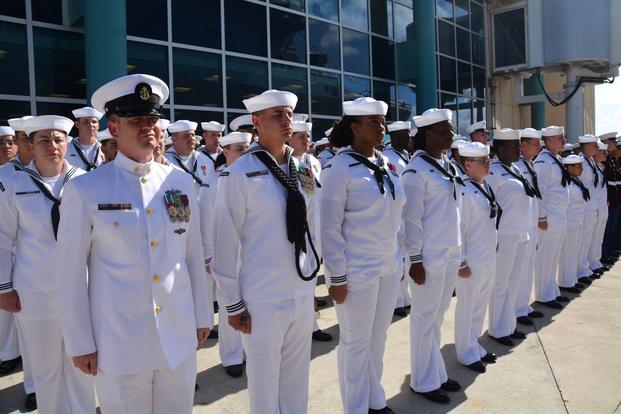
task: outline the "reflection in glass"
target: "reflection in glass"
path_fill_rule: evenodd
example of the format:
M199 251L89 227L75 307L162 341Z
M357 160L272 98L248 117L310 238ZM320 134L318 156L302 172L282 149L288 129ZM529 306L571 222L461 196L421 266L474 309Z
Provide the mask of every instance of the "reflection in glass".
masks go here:
M455 92L457 91L456 72L456 64L455 60L444 57L439 57L440 63L439 67L440 85L440 89L444 91Z
M370 75L369 66L369 46L368 35L363 33L343 28L342 30L343 38L343 65L345 71Z
M450 56L455 56L455 44L454 33L455 27L451 24L445 22L441 20L436 21L438 25L439 45L439 49L440 53L446 54Z
M8 119L20 117L31 114L30 106L30 102L26 101L18 101L0 100L0 125L8 125Z
M379 81L373 81L373 98L383 101L387 103L389 107L387 112L386 119L390 121L397 121L396 108L396 86L395 84Z
M311 65L324 67L334 69L340 69L340 45L339 30L338 26L309 18L309 38L310 60Z
M223 107L221 75L222 71L221 64L221 55L217 54L183 49L173 48L173 54L174 98L175 104L188 105L211 106Z
M37 96L44 96L70 98L85 98L86 88L84 57L84 43L83 34L33 27L34 37L35 76Z
M373 76L393 80L395 79L395 69L394 58L395 60L394 42L379 37L373 36L372 41Z
M9 1L4 1L0 2L0 15L2 15L20 18L26 18L25 9L25 3L24 5L25 0L11 0ZM8 102L6 101L0 101L1 102Z
M360 97L371 97L371 89L370 80L366 78L362 78L349 75L344 75L344 101L350 101Z
M150 74L163 80L168 83L169 74L168 67L168 51L166 46L155 45L131 41L127 41L127 74L140 73Z
M436 0L436 16L439 17L444 18L448 20L452 20L453 18L453 8L452 1L450 0Z
M272 88L291 92L297 95L298 99L297 105L295 111L299 113L308 113L308 87L307 72L306 68L285 65L274 63L272 65Z
M171 2L172 12L172 32L173 41L179 43L189 44L217 49L221 49L220 6L220 0L175 0Z
M63 0L31 0L32 16L33 20L62 25L63 23ZM9 4L14 0L8 0Z
M271 58L285 60L300 63L306 63L306 26L305 17L291 13L284 12L276 9L271 9L270 22L271 38Z
M494 15L494 53L495 67L505 67L526 64L525 9L514 9Z
M458 90L460 94L468 96L472 96L472 90L471 69L471 65L467 63L458 62L458 76L459 88Z
M457 28L457 57L461 59L469 61L471 60L470 51L470 47L471 43L470 38L470 32L461 28Z
M455 23L464 27L468 28L470 27L469 14L469 0L455 0Z
M0 73L2 73L0 85L0 93L6 94L25 95L29 95L28 63L27 52L26 26L22 25L4 22L0 22Z
M373 32L389 37L393 37L393 25L392 0L376 0L371 2L371 24Z
M162 40L167 40L167 0L130 0L125 2L126 6L126 19L127 35L136 36ZM144 13L148 10L148 14Z
M480 35L484 35L483 24L484 26L483 19L484 19L483 14L483 7L475 3L471 2L471 30Z
M273 4L281 6L290 8L297 11L304 11L305 4L304 0L270 0L270 3Z
M338 4L338 0L308 0L308 13L316 16L335 21L339 21Z
M340 74L311 70L311 106L313 114L327 115L342 116L341 83Z
M251 3L240 0L228 0L224 2L225 6L225 29L226 49L229 51L267 57L267 47L266 11L265 6Z
M485 43L484 38L476 35L472 35L472 59L473 63L483 66L485 66Z
M342 16L342 24L358 29L366 31L368 30L368 19L367 0L341 0Z
M402 121L411 121L411 119L416 113L416 91L414 85L408 85L400 84L398 87L398 119Z
M227 104L228 108L240 108L245 109L242 100L259 94L265 91L268 87L268 74L267 63L265 62L242 58L227 56L226 60Z
M453 112L451 122L453 126L457 127L457 106L458 108L457 100L457 96L443 93L440 96L440 107L442 108L451 109Z
M394 14L395 24L394 22L395 38L398 43L405 42L409 40L413 37L413 9L411 8L405 7L399 4L394 4Z
M476 66L473 66L473 85L474 89L473 94L480 98L485 98L486 74L484 68L480 68Z
M458 116L457 114L458 122L458 134L468 136L467 131L468 126L472 124L472 120L471 109L472 103L471 99L462 97L458 97Z

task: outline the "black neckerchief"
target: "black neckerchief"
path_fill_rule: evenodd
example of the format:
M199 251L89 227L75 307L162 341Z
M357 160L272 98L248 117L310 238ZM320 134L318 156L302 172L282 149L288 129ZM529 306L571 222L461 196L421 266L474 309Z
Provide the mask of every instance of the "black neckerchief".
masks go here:
M529 162L525 159L521 159L521 160L525 166L529 173L533 178L533 182L532 186L535 193L535 196L540 199L542 198L540 190L538 184L538 177L536 171L530 166Z
M585 156L585 158L588 164L591 168L594 175L594 188L596 188L598 186L599 182L599 177L597 173L597 169L594 161L593 164L589 158Z
M387 150L391 150L399 156L404 162L407 165L409 161L409 159L405 156L402 153L392 146L388 146L390 147L386 148Z
M34 170L25 167L18 171L28 174L33 182L40 190L53 204L51 210L51 219L55 241L57 239L57 235L60 217L59 209L61 202L61 198L56 198L44 183L42 177ZM76 167L71 167L67 172L63 180L63 186L74 174L79 169Z
M306 202L298 186L299 179L293 158L291 154L292 150L288 148L287 153L289 175L282 170L277 164L275 160L265 150L256 150L249 152L257 157L268 169L277 180L287 191L286 216L287 237L290 242L294 244L296 269L299 276L302 280L307 281L314 279L319 270L320 264L320 260L313 244L309 229L307 218ZM306 244L306 240L307 236L316 262L316 267L310 276L305 276L300 268L299 259L301 252L307 253Z
M590 194L589 190L585 187L584 183L577 177L572 177L571 176L570 181L577 185L580 189L582 193L582 196L585 202L588 202L590 199Z
M328 148L327 151L333 155L331 156L335 156L336 154L336 152L330 148Z
M535 197L536 193L534 189L530 184L526 178L519 172L519 168L517 173L507 166L501 162L496 163L501 166L505 171L522 183L526 194L529 197Z
M436 160L426 153L420 153L418 156L438 170L441 174L447 177L452 181L453 185L453 195L455 200L457 199L456 194L457 190L456 189L457 184L464 185L463 180L458 176L455 168L447 158L446 162L449 168L449 171L442 167Z
M493 191L489 185L484 181L485 189L477 182L470 178L468 178L464 181L471 183L476 189L480 191L483 196L487 199L490 204L490 219L496 218L496 229L498 229L500 220L502 213L502 209L496 200L495 195Z
M98 146L95 153L94 162L91 163L88 159L85 153L80 146L76 141L77 140L73 140L72 143L76 151L83 162L86 166L86 171L89 172L92 170L97 168L97 166L95 162L97 159L99 155L100 148Z
M13 164L15 171L18 171L24 168L24 166L20 161L16 159L13 159L8 162L12 164Z
M465 170L463 168L457 161L458 160L453 160L456 162L451 162L452 165L462 173L462 175L467 175Z
M372 170L380 192L382 195L385 194L384 182L383 177L386 177L391 193L393 200L395 199L395 189L394 184L391 179L385 167L384 160L382 154L378 151L374 149L374 154L380 164L379 166L372 162L362 155L353 151L344 151L343 153L348 155L356 160L366 167Z
M183 160L177 154L173 152L169 152L183 171L191 175L195 181L199 184L200 187L208 187L208 184L204 183L196 174L197 167L198 161L198 156L194 163L192 171L191 171L183 164Z
M602 175L602 179L601 186L602 188L606 186L605 174L603 170L602 170L597 162L594 163L597 169Z
M216 161L206 149L207 148L202 148L198 150L203 153L205 155L211 160L214 165L214 170L215 168L215 163Z
M561 185L565 188L569 182L569 178L570 178L569 174L567 170L563 165L557 158L556 156L549 152L547 152L547 153L551 159L555 162L560 169L562 174Z

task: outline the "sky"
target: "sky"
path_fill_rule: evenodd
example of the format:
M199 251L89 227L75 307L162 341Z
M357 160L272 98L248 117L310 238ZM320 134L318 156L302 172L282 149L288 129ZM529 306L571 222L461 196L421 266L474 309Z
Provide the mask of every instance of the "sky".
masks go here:
M612 84L601 84L595 86L595 133L598 135L608 132L616 131L621 133L621 76L618 76Z

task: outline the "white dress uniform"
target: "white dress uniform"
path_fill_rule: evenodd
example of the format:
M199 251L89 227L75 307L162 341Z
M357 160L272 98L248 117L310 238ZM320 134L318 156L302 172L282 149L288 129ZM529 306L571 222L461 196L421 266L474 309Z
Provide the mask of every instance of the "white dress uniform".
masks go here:
M486 179L496 195L497 200L503 210L498 229L498 245L496 263L496 268L489 309L489 335L495 338L502 338L510 335L515 331L516 325L515 303L521 284L526 276L526 266L528 258L528 246L529 236L535 217L531 216L533 212L532 206L534 195L526 192L530 190L530 185L522 175L516 164L506 165L497 160L492 163L490 174ZM496 140L501 130L494 135Z
M170 147L163 155L170 163L179 168L191 176L194 180L196 188L195 190L196 196L200 196L200 187L205 184L209 176L215 174L214 165L210 159L203 153L195 150L188 156L181 156L177 154L173 147Z
M466 177L465 185L462 189L461 229L462 233L462 264L470 267L471 275L467 278L457 278L456 285L456 292L457 298L455 312L455 343L457 359L460 363L467 366L481 360L487 353L486 349L478 343L478 339L481 335L486 312L494 279L496 264L497 231L496 226L498 210L491 214L493 207L494 195L486 181L480 184Z
M14 315L23 337L29 360L40 413L95 413L93 379L73 366L71 358L66 355L61 329L58 290L51 268L59 257L50 211L53 205L46 193L59 200L62 196L65 183L85 172L65 162L61 174L56 177L41 177L33 162L26 167L12 174L9 181L3 182L3 190L0 195L0 291L4 293L14 290L18 293L22 309Z
M411 356L412 372L410 385L415 391L424 393L438 389L448 378L440 349L441 337L441 326L444 315L449 306L460 263L461 236L460 227L461 190L456 178L450 178L422 158L431 156L420 150L415 152L402 176L402 182L407 199L403 212L406 254L411 263L422 262L425 270L425 283L421 285L413 284L413 306L411 316ZM455 177L457 173L446 156L434 160L443 170ZM442 120L451 120L451 111L447 110L434 110L440 112L447 111ZM433 110L428 110L421 117L425 117L428 112Z
M326 148L317 155L317 159L318 159L320 163L322 168L324 168L327 164L336 154L336 152L331 148Z
M77 356L97 352L98 372L95 381L103 411L114 413L152 412L181 412L191 412L196 368L197 328L213 326L213 318L202 253L198 209L193 183L189 176L173 168L150 161L145 164L135 162L119 151L115 160L72 182L66 187L58 238L59 252L63 264L58 276L63 330L69 356ZM180 221L180 211L185 210L186 219L189 207L189 220ZM172 205L177 209L174 223L170 218Z
M539 203L539 219L546 218L548 227L545 231L539 230L538 247L536 258L535 293L536 300L540 302L554 301L560 293L556 280L556 276L560 258L560 250L566 233L567 221L566 215L569 202L569 190L563 171L562 161L559 156L555 156L548 150L544 148L535 159L534 163L539 183L539 187L542 197Z
M339 152L325 167L321 203L322 218L321 231L327 282L328 286L347 284L348 291L344 303L335 305L340 329L340 339L338 351L338 364L340 391L345 413L366 413L371 409L381 409L386 407L386 400L381 381L385 343L403 273L402 255L398 240L405 197L398 175L387 168L388 159L378 151L368 159L350 148ZM380 185L371 167L360 162L358 158L364 158L384 171Z
M197 151L202 154L211 162L211 167L213 172L214 171L215 173L216 158L221 154L222 150L219 149L218 151L214 153L210 153L204 146L200 146Z
M314 308L313 300L315 280L304 281L298 276L294 259L295 255L294 245L287 239L286 208L287 191L254 153L260 151L271 156L256 142L250 149L220 175L217 194L214 221L214 261L213 272L219 293L226 304L224 308L229 315L236 315L247 309L252 317L250 334L242 334L242 341L247 357L248 388L250 399L250 412L254 414L273 413L304 413L307 409L310 355ZM301 267L306 276L318 266L315 260L308 260L303 252L300 257ZM297 169L297 160L291 157L292 149L287 147L287 164L292 161ZM311 249L307 241L309 254Z
M536 268L535 264L539 233L538 229L539 215L539 204L541 197L538 182L539 180L532 161L527 161L523 156L519 161L515 163L523 175L528 181L535 191L536 195L532 200L530 216L532 219L532 227L528 233L529 241L528 239L527 254L528 258L526 261L525 274L519 287L515 302L516 318L528 316L534 310L530 305Z
M67 150L65 158L70 164L88 172L100 166L104 163L105 155L101 149L101 145L97 140L94 144L86 145L80 144L78 138L74 138L67 146Z
M594 239L594 234L596 230L598 211L598 201L595 195L596 191L596 185L597 169L594 161L583 155L583 171L580 177L580 180L589 192L589 200L585 202L584 210L583 225L580 235L578 253L578 279L584 277L588 277L592 275L592 271L590 268L589 251ZM598 179L597 184L600 184Z
M586 205L588 201L583 198L583 192L575 178L571 178L569 186L569 204L567 212L567 230L561 250L558 279L558 283L560 287L571 288L577 283L581 244L581 238L583 235Z
M601 269L603 267L600 261L602 253L602 245L608 214L607 191L603 167L597 163L595 163L598 180L597 185L594 189L594 193L591 198L596 200L597 208L597 219L592 241L589 249L588 258L591 270Z

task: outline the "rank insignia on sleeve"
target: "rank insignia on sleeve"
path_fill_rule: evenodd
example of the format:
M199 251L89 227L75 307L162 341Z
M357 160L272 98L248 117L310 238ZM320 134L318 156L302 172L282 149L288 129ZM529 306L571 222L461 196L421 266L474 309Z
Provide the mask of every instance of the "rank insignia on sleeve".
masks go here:
M190 215L189 200L187 195L181 194L180 190L170 190L165 192L164 199L165 205L169 218L171 222L189 222Z

